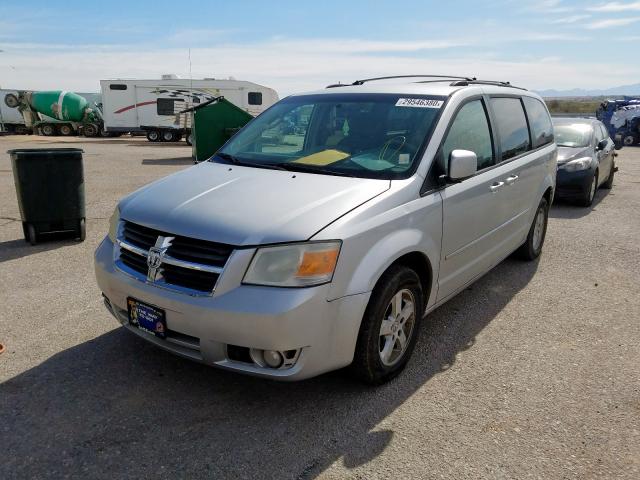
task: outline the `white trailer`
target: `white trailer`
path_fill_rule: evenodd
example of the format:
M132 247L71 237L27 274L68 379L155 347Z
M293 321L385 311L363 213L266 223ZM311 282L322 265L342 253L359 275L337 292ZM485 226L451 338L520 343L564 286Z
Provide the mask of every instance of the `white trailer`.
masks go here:
M18 96L18 90L6 89L0 89L0 130L8 133L23 134L33 133L31 127L27 127L23 115L18 108L12 108L6 105L4 100L7 94L12 94ZM46 136L61 135L66 136L78 133L77 123L64 121L36 113L39 124L38 129L41 134ZM98 93L77 93L88 101L90 107L94 107L101 104L101 95Z
M212 79L180 79L172 75L163 75L163 79L149 80L121 79L100 81L102 94L104 126L106 132L119 133L127 132L134 133L145 132L149 141L178 141L185 135L188 141L191 130L191 114L180 112L214 98L221 96L254 116L265 110L279 99L275 90L248 81Z

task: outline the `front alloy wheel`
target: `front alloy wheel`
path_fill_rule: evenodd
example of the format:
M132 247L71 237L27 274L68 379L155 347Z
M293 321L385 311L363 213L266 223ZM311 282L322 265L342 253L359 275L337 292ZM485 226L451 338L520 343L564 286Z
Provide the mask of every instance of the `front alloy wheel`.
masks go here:
M408 347L408 339L412 336L415 323L415 300L412 292L407 289L403 289L395 294L389 303L380 327L380 342L379 353L383 365L392 366L401 360Z
M369 384L381 384L391 379L400 373L410 358L417 339L417 333L423 310L423 293L419 277L414 270L402 265L393 265L381 276L372 293L361 324L351 369L358 378Z

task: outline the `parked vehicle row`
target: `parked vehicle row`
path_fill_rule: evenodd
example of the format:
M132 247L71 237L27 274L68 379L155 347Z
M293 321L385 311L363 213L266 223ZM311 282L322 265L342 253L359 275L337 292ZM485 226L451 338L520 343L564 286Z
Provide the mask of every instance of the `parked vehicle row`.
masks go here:
M537 258L543 249L549 209L556 191L557 153L551 118L540 96L504 83L469 78L428 76L428 82L408 82L403 77L383 83L375 79L285 98L249 123L209 160L139 189L120 202L110 221L110 230L95 254L96 277L107 308L127 330L175 354L221 368L279 380L298 380L347 366L361 379L376 384L390 380L404 368L415 346L426 316L514 252L529 262Z

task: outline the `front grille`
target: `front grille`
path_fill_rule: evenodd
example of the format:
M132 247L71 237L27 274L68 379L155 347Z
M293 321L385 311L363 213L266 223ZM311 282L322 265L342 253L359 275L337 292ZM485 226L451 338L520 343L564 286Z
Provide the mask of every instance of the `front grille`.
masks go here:
M129 222L125 221L122 231L122 235L124 240L134 245L146 250L155 245L158 236L162 235L166 236L166 234L153 229Z
M159 237L170 238L169 245L164 253L163 262L157 272L155 282L169 287L175 286L197 292L211 293L214 288L220 274L233 250L232 246L224 244L175 235L133 223L125 220L121 230L120 243L120 262L125 266L146 278L149 270L146 257L150 248L154 246Z

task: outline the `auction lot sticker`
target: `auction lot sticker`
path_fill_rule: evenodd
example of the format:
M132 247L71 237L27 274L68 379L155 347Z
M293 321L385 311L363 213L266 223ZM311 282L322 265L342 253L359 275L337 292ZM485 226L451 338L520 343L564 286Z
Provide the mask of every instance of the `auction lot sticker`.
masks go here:
M443 100L437 100L418 98L400 98L394 106L405 107L430 108L441 108L444 102Z

